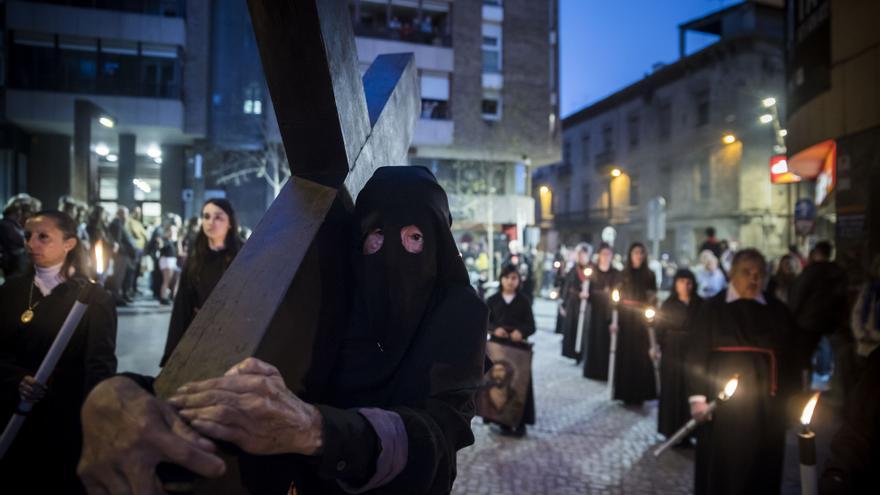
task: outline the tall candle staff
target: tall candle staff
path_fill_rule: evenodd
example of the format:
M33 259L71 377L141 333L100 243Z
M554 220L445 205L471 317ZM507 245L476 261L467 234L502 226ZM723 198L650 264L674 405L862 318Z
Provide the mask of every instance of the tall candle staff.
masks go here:
M612 321L609 329L611 333L611 338L609 350L609 363L607 389L609 400L613 400L615 367L617 340L618 322L619 318L618 311L618 306L620 299L620 294L618 289L614 289L611 296L612 302Z
M659 456L670 447L677 444L692 433L698 426L702 422L692 418L672 436L665 442L658 447L654 452L655 457ZM728 401L734 394L738 386L738 375L734 375L726 384L724 388L718 395L716 399L709 403L703 418L707 418L722 404Z
M577 355L581 356L584 328L585 316L590 286L590 279L592 272L592 268L588 267L583 270L585 278L581 286L581 293L579 311L579 315L577 324L575 350Z
M660 351L657 342L654 324L656 313L655 308L649 307L645 309L644 315L648 325L648 331L650 344L649 353L653 364L656 391L659 395L661 389L660 366Z
M45 387L48 380L88 307L88 305L92 298L92 293L96 285L87 281L80 291L78 296L40 366L34 378L37 383ZM35 403L22 399L17 408L0 437L0 460L4 457Z
M801 495L816 495L818 491L817 485L816 456L815 433L811 431L810 426L811 421L820 393L816 392L807 403L804 408L800 419L802 426L802 430L798 433L800 465L801 489Z

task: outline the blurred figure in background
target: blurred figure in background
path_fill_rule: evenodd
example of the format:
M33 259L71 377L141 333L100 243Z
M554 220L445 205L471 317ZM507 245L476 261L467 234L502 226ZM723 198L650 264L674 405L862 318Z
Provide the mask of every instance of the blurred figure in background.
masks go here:
M584 336L586 350L583 377L592 379L606 381L608 377L610 342L610 327L612 316L612 303L611 296L613 289L618 288L620 281L620 273L612 266L613 250L610 244L603 242L598 246L598 256L590 280L589 301L590 305L589 309L590 313L588 330Z
M130 287L128 287L129 293L133 296L139 292L137 287L142 265L142 259L148 238L147 230L143 223L143 214L141 206L136 206L133 210L126 223L126 230L134 240L135 256L133 261L134 269Z
M880 344L880 255L876 255L869 269L867 279L861 288L851 314L851 329L856 345L856 353L859 358L858 361L864 361Z
M21 193L11 198L4 207L2 220L0 220L0 266L6 279L23 272L28 265L24 234L24 226L26 222L33 214L41 209L41 202L25 193Z
M700 260L701 266L697 269L696 276L698 287L698 295L705 299L713 296L724 290L727 284L724 273L720 270L717 256L709 250L703 250L700 254Z
M790 254L785 254L778 261L776 269L768 284L767 293L776 298L784 303L789 304L791 290L800 271L800 265L796 259Z
M136 255L135 242L130 232L126 229L129 213L127 208L119 205L115 217L108 227L108 240L112 242L113 252L112 262L113 266L113 273L106 282L118 306L124 306L133 301L130 292L134 269L134 260Z
M588 300L589 294L582 293L582 287L586 277L584 270L591 266L590 260L592 253L592 247L586 243L579 243L575 250L574 264L565 276L563 295L565 314L562 345L562 355L568 358L575 359L579 364L583 354L576 349L577 334L586 330L577 327L579 321L581 300ZM584 323L588 323L585 318Z
M169 212L166 216L164 224L162 227L162 235L159 250L158 266L162 276L162 280L159 295L159 302L163 305L170 305L173 298L178 279L178 275L180 271L178 263L178 257L180 250L179 241L179 233L182 222L179 216Z

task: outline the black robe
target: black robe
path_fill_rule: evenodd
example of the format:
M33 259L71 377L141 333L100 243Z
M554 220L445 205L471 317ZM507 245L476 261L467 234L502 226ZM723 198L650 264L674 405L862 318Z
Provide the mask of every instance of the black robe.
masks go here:
M581 352L577 352L576 343L578 330L577 326L579 319L581 298L579 296L581 292L583 280L582 279L584 267L576 264L565 276L563 296L566 314L563 328L562 355L567 358L576 359L579 363L582 357L586 334L582 335ZM584 328L588 327L589 311L589 305L587 305L585 311Z
M786 417L786 401L799 389L798 350L794 321L784 304L773 298L768 298L766 306L749 299L726 303L727 290L702 303L694 319L687 359L689 396L702 395L712 401L732 375L739 374L739 385L733 397L716 410L712 421L701 426L697 433L698 445L695 465L695 494L771 494L780 492L785 445Z
M685 360L694 317L702 301L698 296L693 295L689 304L685 304L676 297L670 297L662 306L656 318L657 341L662 353L661 364L661 391L658 410L658 432L668 437L672 435L691 418L686 385Z
M164 352L159 366L163 366L183 336L186 330L217 284L231 262L233 258L227 249L218 251L208 250L200 266L197 274L193 274L188 268L188 264L193 262L193 258L189 257L181 272L181 277L175 298Z
M585 358L583 376L592 379L605 381L608 377L610 342L610 335L609 328L612 316L611 292L618 286L620 272L611 266L607 272L603 272L595 266L591 275L589 307L590 313L588 330L584 336Z
M656 291L656 280L653 272L644 267L638 270L625 270L622 275L622 281L620 295L618 331L615 367L614 399L630 404L638 404L646 400L656 399L657 395L653 363L649 356L650 341L644 314L645 307L651 303L650 299Z
M115 354L116 324L115 306L109 294L97 290L96 300L88 308L49 380L46 396L35 405L0 466L3 493L84 493L75 472L81 449L80 408L87 394L95 384L115 373L117 363ZM32 303L36 303L33 320L27 324L20 322L21 315L28 307L29 292L33 283L32 276L22 275L7 280L0 290L0 422L4 427L20 401L18 386L25 376L35 374L76 299L83 280L77 278L60 284L45 298L34 285Z
M489 319L488 330L490 334L498 327L502 327L509 332L515 329L519 330L525 340L535 333L535 325L532 307L527 297L518 292L510 303L506 303L499 291L487 300L489 311ZM529 384L524 411L521 422L525 424L535 424L535 408L533 386L533 379Z

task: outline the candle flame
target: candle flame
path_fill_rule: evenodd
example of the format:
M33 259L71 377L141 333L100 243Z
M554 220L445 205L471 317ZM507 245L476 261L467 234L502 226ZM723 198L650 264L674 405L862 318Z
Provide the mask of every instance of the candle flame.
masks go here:
M618 289L614 289L611 296L614 303L618 303L620 300L620 294Z
M810 424L817 402L819 398L820 392L816 392L810 399L805 406L803 410L802 414L800 418L801 424L806 427Z
M723 394L724 400L731 398L734 394L738 387L738 375L733 376L726 384L724 388Z
M104 266L103 247L101 241L97 241L95 245L96 266L96 270L98 275L102 275L104 270Z
M583 272L586 277L590 277L592 273L592 268L588 268L585 268Z
M653 320L656 315L656 312L654 308L650 307L649 307L645 310L644 315L645 317L649 322Z

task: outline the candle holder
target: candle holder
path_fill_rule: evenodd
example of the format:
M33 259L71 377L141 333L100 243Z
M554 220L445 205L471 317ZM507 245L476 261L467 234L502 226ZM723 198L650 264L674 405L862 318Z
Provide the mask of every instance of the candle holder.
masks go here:
M607 387L607 391L609 400L613 400L616 355L618 324L619 318L618 309L618 305L620 301L620 293L618 289L614 289L611 294L612 306L612 317L611 328L615 329L611 333L609 352L609 363Z
M821 392L815 392L804 408L800 420L802 428L798 435L800 465L801 487L801 495L814 495L818 494L818 488L816 466L816 455L815 434L810 428L812 417Z
M590 278L592 274L592 267L586 267L583 271L585 278L581 285L581 295L579 309L579 314L576 331L575 351L578 356L582 356L582 347L584 331L583 327L585 320L586 309L588 299L582 296L588 296L590 287Z
M699 425L702 421L692 418L671 437L654 451L654 456L658 457L670 447L677 444L692 433ZM722 404L728 401L734 394L738 387L738 375L734 375L726 384L723 390L718 394L717 398L708 404L708 407L703 417L707 418Z
M650 346L650 354L654 370L655 386L657 394L659 394L661 389L660 362L660 353L656 337L654 322L656 314L656 310L652 307L645 308L644 314L647 324Z

